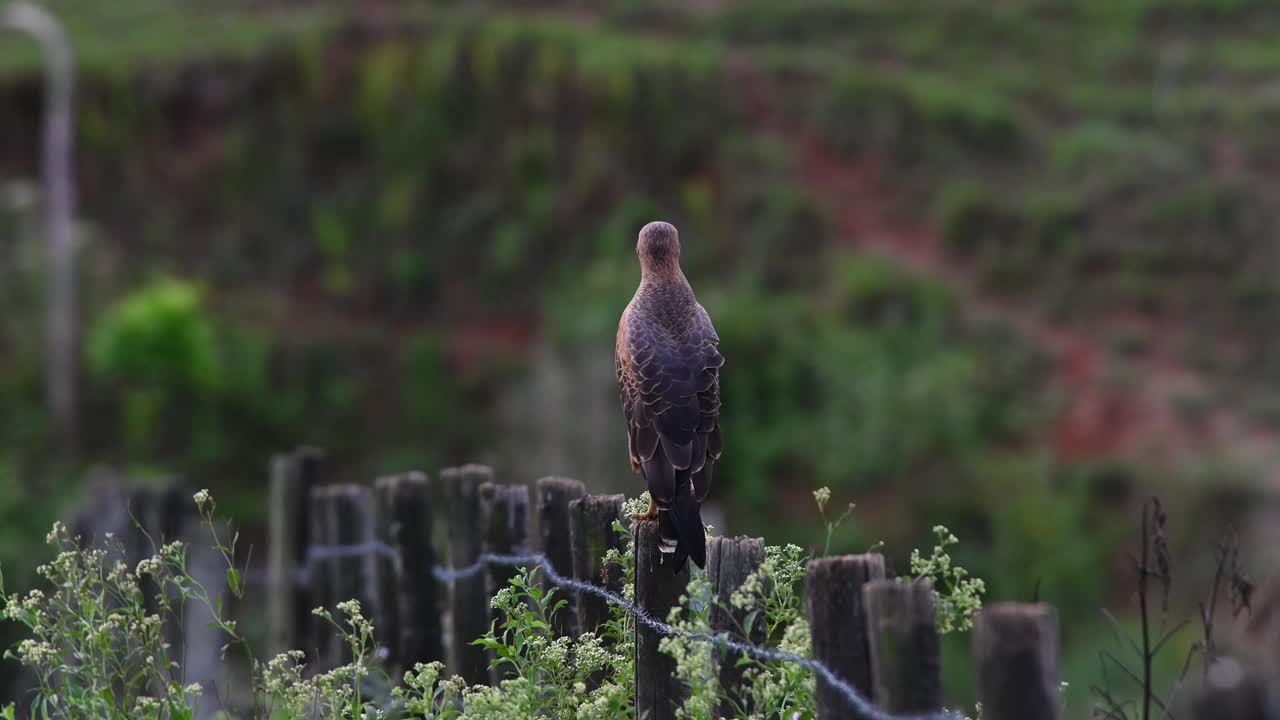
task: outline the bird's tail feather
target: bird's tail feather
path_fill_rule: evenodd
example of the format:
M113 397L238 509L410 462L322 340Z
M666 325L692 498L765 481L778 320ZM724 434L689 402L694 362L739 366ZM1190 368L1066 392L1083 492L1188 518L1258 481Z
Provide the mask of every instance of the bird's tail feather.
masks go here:
M705 567L706 559L706 543L704 527L700 515L700 504L694 497L688 486L678 488L675 502L666 510L660 513L659 522L659 532L660 540L664 546L663 552L673 552L674 572L680 572L684 567L686 559L690 559L699 567Z

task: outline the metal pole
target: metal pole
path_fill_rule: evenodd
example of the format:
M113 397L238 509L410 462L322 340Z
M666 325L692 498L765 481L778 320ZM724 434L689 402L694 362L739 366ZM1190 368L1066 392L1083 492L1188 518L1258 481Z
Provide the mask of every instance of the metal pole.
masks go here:
M64 458L73 458L76 444L77 310L76 251L72 228L75 202L72 171L73 123L74 53L62 23L50 12L38 4L17 0L0 9L0 27L31 34L42 47L46 60L46 84L42 176L48 251L47 312L46 316L47 388L49 408L58 434L58 442Z

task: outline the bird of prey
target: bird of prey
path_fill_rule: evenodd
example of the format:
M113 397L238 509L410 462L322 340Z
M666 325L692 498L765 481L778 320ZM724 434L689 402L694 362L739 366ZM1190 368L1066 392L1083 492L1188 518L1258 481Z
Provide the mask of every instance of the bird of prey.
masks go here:
M621 318L617 335L615 360L632 467L643 475L652 500L648 512L635 517L659 520L660 551L673 555L675 571L679 573L688 557L699 567L705 566L706 548L700 506L711 488L714 465L721 455L719 375L724 360L718 349L719 338L705 309L700 305L679 264L680 247L677 229L669 223L656 221L642 227L636 244L642 272L640 285Z

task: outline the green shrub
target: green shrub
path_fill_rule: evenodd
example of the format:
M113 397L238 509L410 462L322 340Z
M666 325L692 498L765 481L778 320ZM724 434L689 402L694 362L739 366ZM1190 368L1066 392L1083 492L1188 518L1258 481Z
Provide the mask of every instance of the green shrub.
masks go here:
M958 543L958 538L943 526L935 526L933 530L938 542L927 559L917 550L913 550L910 559L912 575L930 578L933 582L937 603L938 632L945 635L955 631L966 631L972 629L974 617L981 608L981 599L985 589L985 582L979 578L971 578L963 567L953 565L947 548Z
M946 184L938 194L934 202L934 221L944 242L949 250L963 257L974 257L992 245L1000 247L1019 230L1019 220L1008 209L1007 202L1003 205L995 193L984 184L970 180L957 180Z
M203 396L211 395L222 388L224 381L223 368L217 349L213 322L206 313L203 302L204 292L198 285L174 278L162 278L132 292L114 304L93 327L88 342L89 367L98 375L136 387Z

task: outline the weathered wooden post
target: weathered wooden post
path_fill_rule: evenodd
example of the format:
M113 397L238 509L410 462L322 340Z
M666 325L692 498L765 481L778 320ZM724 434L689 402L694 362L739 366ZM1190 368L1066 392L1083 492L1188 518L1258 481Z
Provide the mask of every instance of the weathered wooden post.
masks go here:
M377 615L374 619L375 637L379 645L380 653L390 668L402 668L399 646L402 632L400 624L403 613L400 607L402 575L400 566L398 536L404 529L397 521L394 514L395 495L399 476L384 476L374 479L375 512L375 532L378 542L396 551L395 558L380 552L377 558L377 575L380 601Z
M379 523L382 540L398 552L400 562L395 565L393 574L381 576L383 614L388 629L377 628L387 646L390 660L403 669L413 668L414 664L445 660L442 642L438 584L432 572L438 560L433 540L432 489L428 477L419 471L379 479L376 484L381 515Z
M485 650L470 643L486 633L489 628L489 598L486 588L486 571L482 571L454 581L448 595L452 627L449 648L449 666L452 672L462 677L470 684L480 684L489 681L488 656ZM469 566L477 561L482 551L484 532L480 508L479 489L481 484L492 481L493 473L491 468L479 465L468 465L458 468L447 468L440 475L448 516L449 558L451 567L456 569Z
M208 591L222 609L224 616L236 616L235 598L227 594L226 564L222 556L212 548L209 536L200 524L192 494L176 479L171 479L158 486L135 488L129 492L128 511L132 527L119 538L124 544L129 567L136 566L137 561L162 552L163 546L176 541L185 541L186 571ZM139 577L146 613L170 617L163 627L164 641L169 644L171 657L182 658L184 682L199 682L205 687L218 681L217 671L221 648L226 638L218 629L208 627L212 617L203 604L194 600L184 601L176 587L159 585L151 576ZM231 540L226 526L217 527L223 542ZM212 708L196 714L196 718L212 717Z
M316 448L302 448L292 452L277 454L272 458L269 485L266 594L267 656L272 657L292 649L306 648L311 606L307 588L297 581L299 569L305 566L309 527L308 510L311 506L309 491L319 483L323 453Z
M373 524L373 503L369 487L343 483L330 488L331 535L334 539L333 548L337 553L337 557L329 561L334 570L329 577L331 584L330 597L335 606L332 610L336 621L342 623L345 616L336 610L336 604L349 600L359 600L364 616L376 618L379 614L377 592L375 538ZM331 629L332 644L338 664L352 661L351 650L348 644L339 640Z
M810 559L806 569L805 588L807 612L810 627L814 629L812 642L814 658L823 663L865 697L871 695L871 664L862 588L867 582L884 578L884 560L881 554L862 554ZM817 688L818 718L863 718L834 687L819 677Z
M604 559L609 549L624 550L624 540L614 528L614 523L621 519L624 495L589 495L570 501L568 506L573 573L574 578L618 593L622 591L621 567L604 568ZM580 631L598 634L610 617L609 604L601 598L579 591L576 598L577 624Z
M687 694L685 684L675 676L676 665L673 659L659 650L661 634L637 620L635 627L635 698L636 716L651 720L672 720ZM658 522L641 520L632 524L636 566L635 599L637 605L655 620L666 622L672 608L678 605L680 596L685 592L689 577L688 564L678 572L673 571L671 556L662 554L659 548Z
M105 466L96 466L89 470L86 477L87 496L77 504L77 508L68 519L69 530L72 537L82 537L86 543L100 545L106 533L112 533L122 543L127 542L132 524L129 514L129 494L125 487L123 478L114 470ZM131 552L126 546L125 551Z
M133 487L127 494L129 525L126 531L116 539L124 545L126 565L134 568L140 560L159 554L164 544L185 539L184 532L187 518L194 514L194 504L188 494L185 498L186 503L182 502L184 494L178 481L171 479L158 486ZM139 580L145 610L149 614L161 614L166 605L180 618L182 601L181 595L174 587L166 588L149 576L142 576ZM181 624L171 622L164 625L165 641L178 650L183 647ZM221 591L220 584L208 589L215 595Z
M320 550L336 545L331 486L318 485L310 489L308 496L308 535L307 556L304 565L309 597L314 608L324 608L332 610L336 602L332 594L334 582L331 578L335 571L332 563L318 554ZM315 616L308 610L304 618L307 623L306 644L303 650L315 653L315 666L319 669L331 669L334 665L334 638L331 626L322 618Z
M155 544L156 550L170 542L188 539L188 530L195 512L195 505L190 493L184 492L184 487L178 479L170 479L161 486L149 489L145 494L145 501L134 516ZM185 648L181 623L166 623L165 628L167 640L173 648ZM167 590L152 588L153 593L166 592L168 605L177 610L182 604L181 593L172 587ZM149 612L160 612L160 599L153 595L145 600ZM221 581L208 589L212 593L220 593L226 582Z
M708 576L714 601L711 607L709 619L713 632L726 633L731 637L755 645L764 645L766 629L763 616L757 614L750 627L746 626L748 612L732 606L731 597L751 574L757 571L766 558L763 539L739 536L731 538L712 537L708 550ZM737 665L742 654L720 648L716 651L721 686L729 697L729 701L720 705L719 714L725 717L734 717L735 707L743 703L739 690L743 669Z
M1030 718L1057 720L1061 715L1058 672L1059 645L1057 612L1053 607L1043 604L1013 603L997 603L985 607L976 619L973 635L973 643L978 689L978 700L982 703L984 720L1023 720Z
M529 494L527 485L507 485L487 482L480 485L479 490L482 523L485 532L483 546L484 553L501 554L527 554L529 550L529 531L528 520ZM491 564L488 569L488 590L491 594L508 585L508 580L517 573L518 568L506 565Z
M378 552L378 615L374 620L375 637L378 641L380 654L390 667L399 667L401 634L399 622L403 613L401 609L401 563L399 559L398 535L403 529L394 516L394 504L396 500L396 484L399 474L374 479L374 533L379 542L395 553L393 557L387 552Z
M587 494L584 485L579 481L566 478L542 478L537 481L537 492L539 500L539 512L541 551L556 572L566 577L573 576L572 547L568 503ZM575 635L577 625L575 595L562 587L557 594L569 603L555 617L554 628L557 635ZM544 582L544 587L551 588L555 583Z
M144 534L145 527L141 522L147 514L151 499L149 488L133 486L127 488L124 493L127 522L125 526L110 531L123 546L126 565L135 566L139 560L149 557L160 549L158 545L153 549L152 543ZM91 544L98 545L101 541L96 538L86 538ZM142 585L145 593L149 581L144 581Z
M484 553L499 554L526 554L529 549L528 515L529 495L527 485L504 485L486 481L479 486L481 522L485 532L483 547ZM486 594L490 596L509 584L509 580L519 571L517 567L493 563L487 567L488 586ZM508 667L490 667L490 684L496 686L511 673ZM490 620L500 620L496 611L491 610ZM488 655L490 664L497 658L491 651Z
M195 505L190 493L185 492L181 483L176 479L169 479L160 486L144 488L134 494L138 504L133 510L134 518L155 544L156 551L163 545L169 542L182 539L187 521L195 512Z
M203 688L218 687L226 677L222 649L227 639L224 633L212 625L213 615L201 602L189 600L180 619L182 644L172 646L178 649L170 655L182 658L183 683L199 683ZM186 537L202 539L188 545L187 568L192 577L210 590L226 587L226 566L223 556L203 539L208 538L206 529L201 527L193 513L188 515L190 530ZM222 717L214 703L200 703L193 720L212 720L216 717ZM224 607L224 615L237 616L235 608ZM195 508L190 494L184 493L189 506ZM228 528L220 527L219 532Z
M897 714L927 714L942 711L942 693L940 648L932 583L927 578L914 581L900 580L873 580L865 585L863 591L869 641L873 688L872 698L880 709Z

